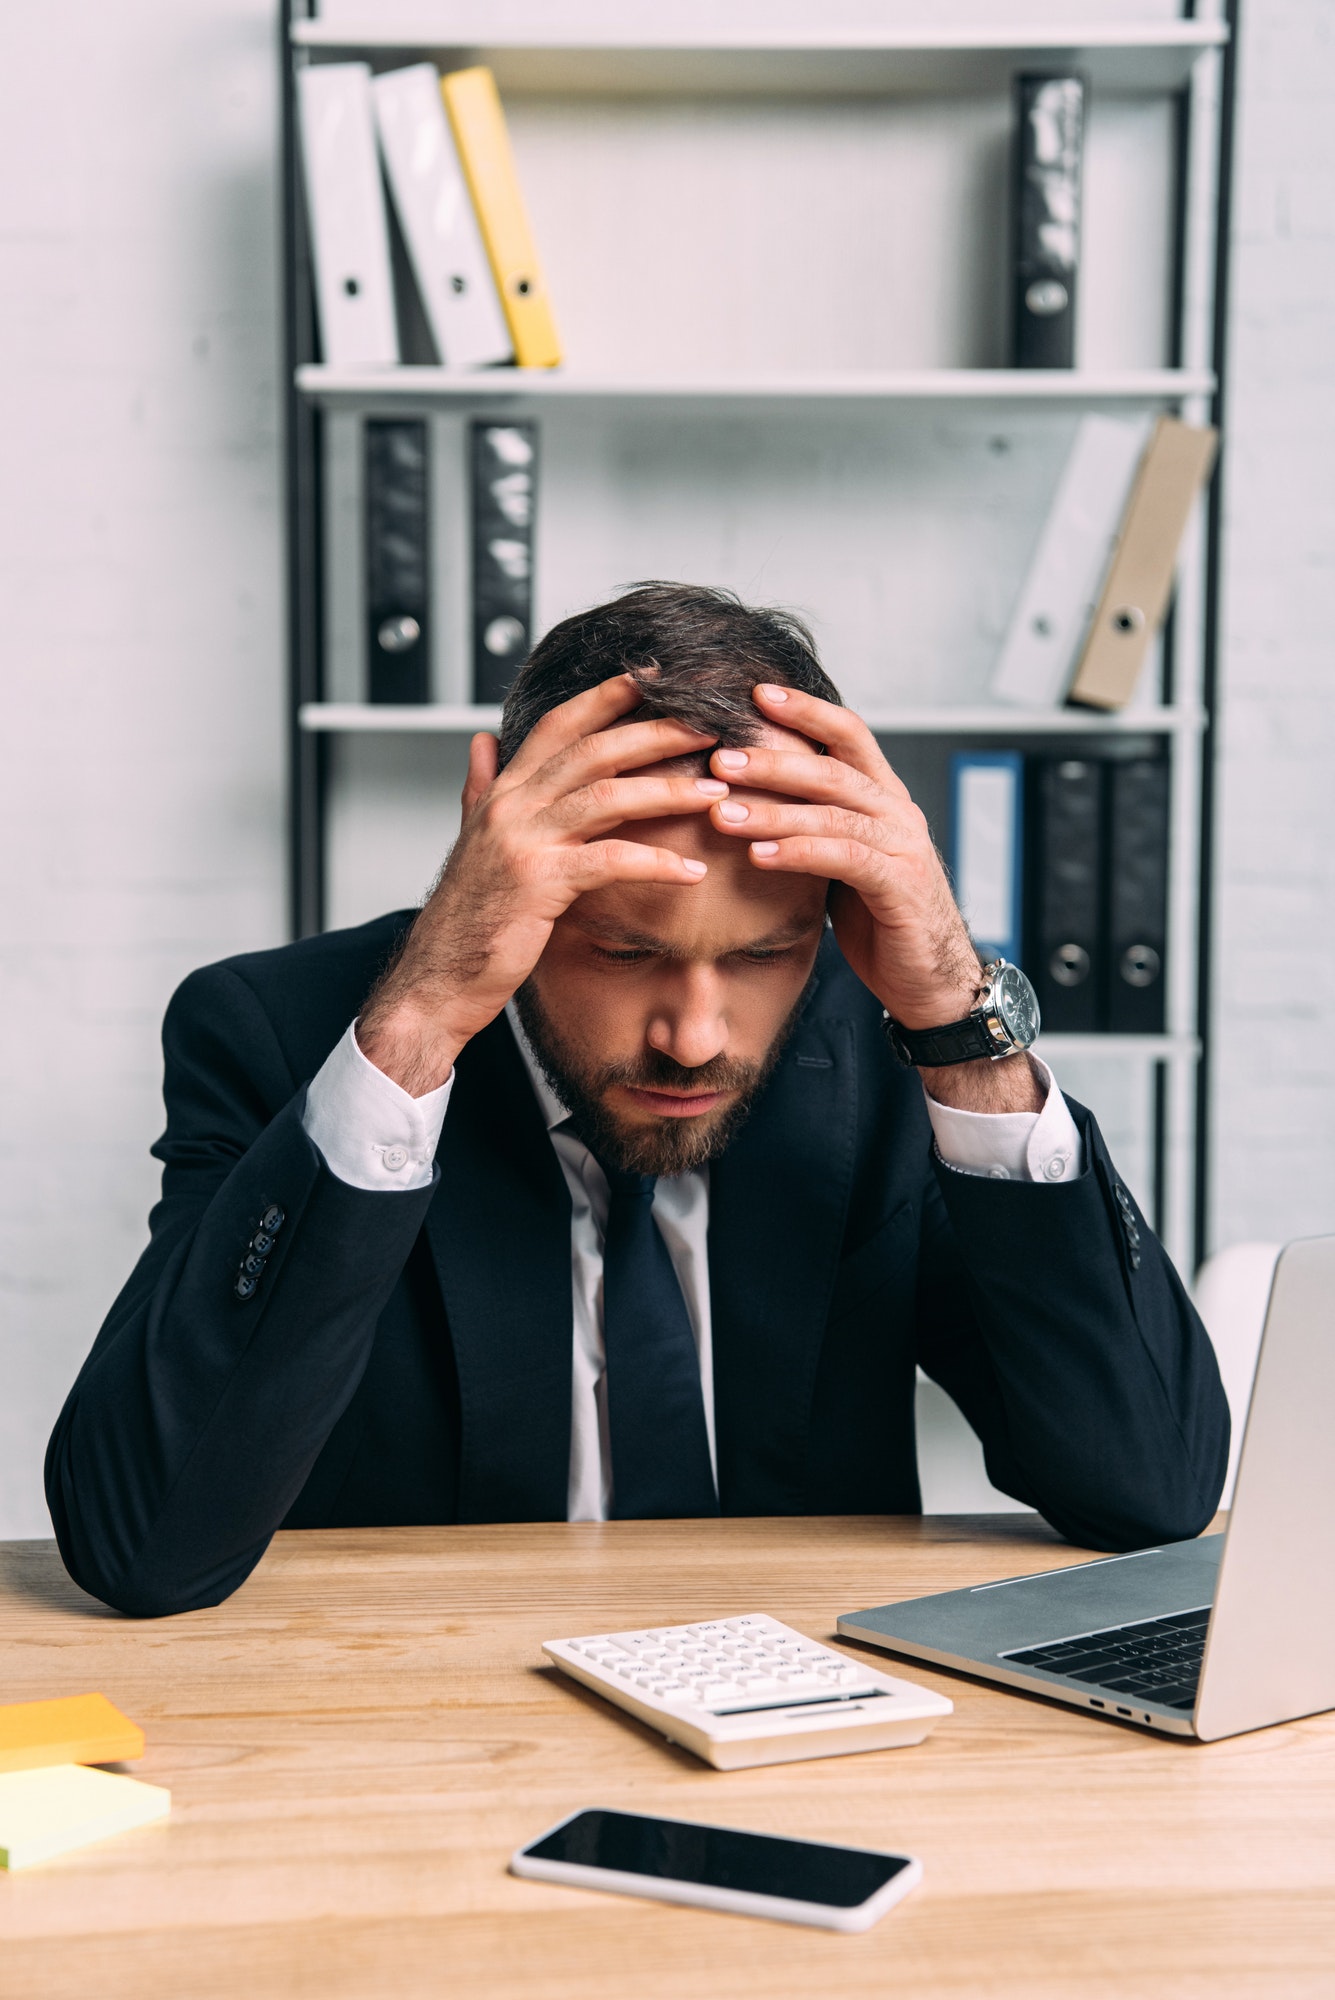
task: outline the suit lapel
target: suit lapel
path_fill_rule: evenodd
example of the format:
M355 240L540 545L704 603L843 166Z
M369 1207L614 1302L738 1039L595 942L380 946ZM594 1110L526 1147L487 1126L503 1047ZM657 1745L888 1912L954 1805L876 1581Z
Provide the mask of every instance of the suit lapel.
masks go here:
M570 1443L572 1344L570 1198L529 1079L504 1015L474 1040L458 1061L455 1084L437 1155L443 1177L428 1211L426 1230L443 1294L457 1370L461 1405L460 1521L564 1520L566 1513Z
M857 1087L853 1023L838 1019L808 1019L799 1026L758 1106L727 1152L711 1166L709 1246L713 1332L715 1409L721 1505L725 1514L799 1513L803 1506L811 1401L828 1303L837 1269L854 1166Z

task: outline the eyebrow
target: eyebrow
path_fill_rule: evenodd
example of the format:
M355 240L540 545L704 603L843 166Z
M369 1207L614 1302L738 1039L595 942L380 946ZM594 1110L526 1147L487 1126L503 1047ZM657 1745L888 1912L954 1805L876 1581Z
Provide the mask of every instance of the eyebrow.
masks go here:
M591 916L577 918L578 926L587 934L602 942L621 948L646 949L675 956L672 946L659 937L616 922ZM802 940L823 924L823 912L819 919L805 919L787 923L766 935L738 943L732 950L774 950L793 945Z

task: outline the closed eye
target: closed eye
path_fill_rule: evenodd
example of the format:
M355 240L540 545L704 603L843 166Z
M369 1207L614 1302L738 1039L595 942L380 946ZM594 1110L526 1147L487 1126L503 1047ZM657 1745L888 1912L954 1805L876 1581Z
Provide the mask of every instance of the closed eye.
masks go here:
M594 945L593 950L595 958L614 963L637 963L642 962L656 955L648 947L633 947L618 949Z
M760 965L773 964L791 958L798 947L791 945L777 948L761 947L743 950L734 955L747 963Z

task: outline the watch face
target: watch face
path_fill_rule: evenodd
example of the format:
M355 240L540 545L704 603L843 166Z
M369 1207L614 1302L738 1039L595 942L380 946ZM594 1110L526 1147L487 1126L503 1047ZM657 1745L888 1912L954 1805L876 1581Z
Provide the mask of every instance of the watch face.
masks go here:
M1034 988L1019 967L1006 963L997 977L993 992L993 1006L1010 1039L1020 1048L1027 1049L1036 1040L1040 1026L1040 1012Z

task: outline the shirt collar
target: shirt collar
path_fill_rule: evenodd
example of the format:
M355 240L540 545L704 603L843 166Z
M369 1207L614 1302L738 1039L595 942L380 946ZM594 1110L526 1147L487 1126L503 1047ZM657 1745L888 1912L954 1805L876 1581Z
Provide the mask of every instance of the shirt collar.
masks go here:
M549 1134L565 1122L571 1114L550 1086L521 1024L515 1003L512 999L506 1003L505 1012L539 1104Z

